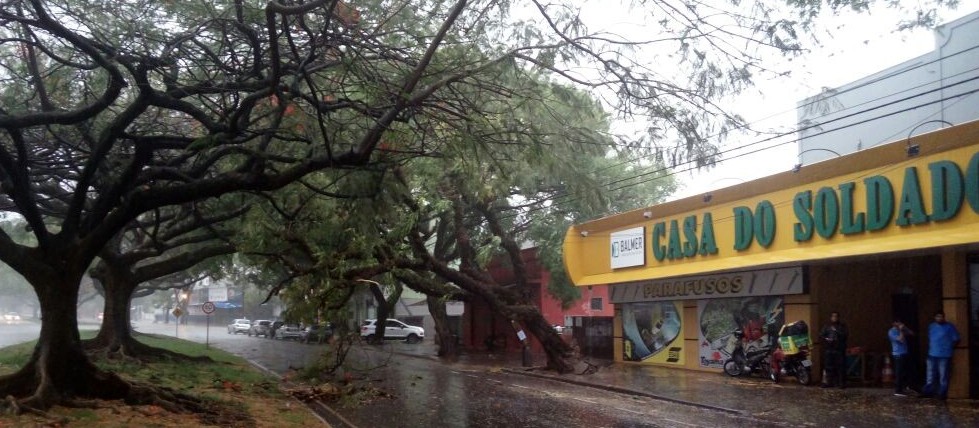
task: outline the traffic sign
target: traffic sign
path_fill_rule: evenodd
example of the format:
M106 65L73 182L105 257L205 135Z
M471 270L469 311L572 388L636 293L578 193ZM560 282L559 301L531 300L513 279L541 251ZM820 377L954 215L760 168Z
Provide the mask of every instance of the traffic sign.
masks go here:
M184 312L181 308L178 307L173 309L172 313L175 317L179 318Z
M214 312L215 310L215 306L213 302L208 301L203 304L201 308L204 313L206 314L210 314Z

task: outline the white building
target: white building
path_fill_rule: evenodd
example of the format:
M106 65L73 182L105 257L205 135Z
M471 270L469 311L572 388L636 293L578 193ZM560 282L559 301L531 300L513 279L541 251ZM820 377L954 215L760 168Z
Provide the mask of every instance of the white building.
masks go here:
M979 119L979 13L975 12L962 18L940 26L934 30L936 48L931 52L840 87L829 89L798 103L799 137L799 163L805 165L953 125Z

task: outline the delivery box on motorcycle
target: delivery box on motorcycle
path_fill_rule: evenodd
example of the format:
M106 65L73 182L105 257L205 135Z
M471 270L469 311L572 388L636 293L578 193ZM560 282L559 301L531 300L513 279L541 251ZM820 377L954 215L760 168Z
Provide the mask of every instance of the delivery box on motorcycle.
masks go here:
M811 342L808 327L805 322L800 320L792 323L783 325L779 332L779 344L785 355L792 355L798 353L802 347L808 347Z

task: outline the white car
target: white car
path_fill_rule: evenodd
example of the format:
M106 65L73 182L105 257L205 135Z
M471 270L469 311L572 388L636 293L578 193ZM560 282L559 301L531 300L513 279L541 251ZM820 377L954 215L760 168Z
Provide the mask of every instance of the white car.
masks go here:
M385 340L404 340L409 343L416 343L420 342L424 339L425 333L422 327L408 325L400 321L393 319L387 319L385 328L384 337ZM365 338L369 343L373 343L375 340L376 319L369 319L364 321L360 329L361 337Z
M9 312L5 314L4 314L3 318L6 323L9 324L14 324L19 323L22 319L20 315L18 313L14 312Z
M251 322L247 319L235 319L232 323L228 325L228 334L248 333L251 327Z

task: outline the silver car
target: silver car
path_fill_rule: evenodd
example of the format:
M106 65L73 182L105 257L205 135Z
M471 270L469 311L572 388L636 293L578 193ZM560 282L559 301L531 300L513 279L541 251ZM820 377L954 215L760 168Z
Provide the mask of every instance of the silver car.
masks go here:
M272 321L268 320L257 320L253 322L248 332L248 336L263 336L267 338L269 337L271 328Z
M248 333L251 327L251 322L247 319L235 319L232 323L228 325L228 334Z
M273 334L273 339L299 339L302 333L302 329L296 324L283 324L282 326L276 329Z

